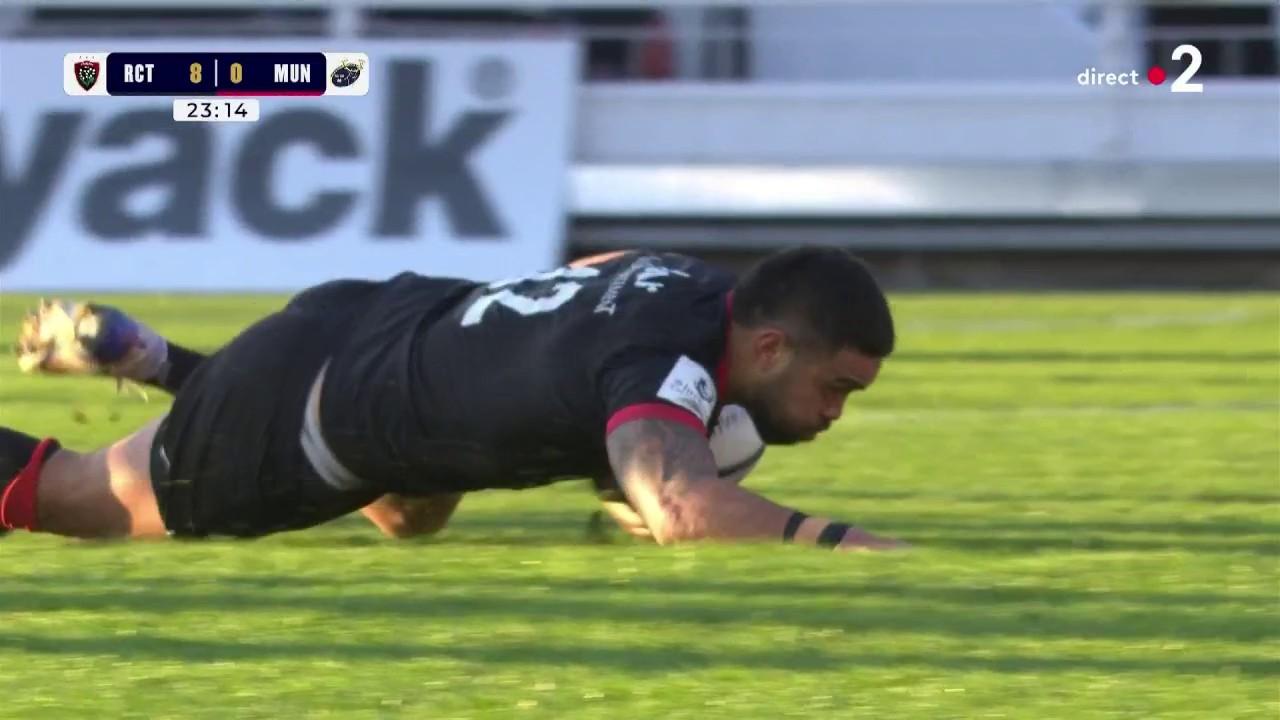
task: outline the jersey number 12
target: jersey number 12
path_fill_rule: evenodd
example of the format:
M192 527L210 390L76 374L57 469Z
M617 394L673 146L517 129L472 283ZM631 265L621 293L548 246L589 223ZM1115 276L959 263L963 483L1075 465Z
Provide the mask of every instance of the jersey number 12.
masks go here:
M592 267L563 267L554 270L526 277L500 281L489 284L488 289L492 291L476 299L466 310L461 321L462 326L472 326L480 323L491 306L499 304L524 316L528 316L553 311L572 299L583 287L582 283L574 282L572 278L587 278L599 276L600 271ZM524 291L536 291L536 295L532 297L512 289L511 285L521 285Z

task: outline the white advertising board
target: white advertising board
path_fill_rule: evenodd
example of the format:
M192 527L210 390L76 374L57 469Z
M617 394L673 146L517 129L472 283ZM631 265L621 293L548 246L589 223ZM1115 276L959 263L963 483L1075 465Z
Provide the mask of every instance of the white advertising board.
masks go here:
M335 41L163 41L77 40L0 42L0 64L5 67L0 103L0 288L8 291L71 288L114 290L290 290L337 277L385 278L402 270L482 280L543 269L561 261L578 60L576 43L566 39L506 40L342 41L359 47L327 47ZM64 64L68 53L137 52L316 52L344 50L367 54L368 94L338 97L262 97L257 122L174 122L173 97L69 96Z

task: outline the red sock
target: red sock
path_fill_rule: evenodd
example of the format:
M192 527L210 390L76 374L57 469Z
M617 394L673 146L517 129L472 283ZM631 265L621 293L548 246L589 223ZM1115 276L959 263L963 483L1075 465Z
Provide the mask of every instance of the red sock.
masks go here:
M8 485L0 498L0 528L9 529L24 529L35 532L37 517L37 496L36 491L41 469L47 456L59 447L58 442L50 437L41 441L33 452L30 460Z

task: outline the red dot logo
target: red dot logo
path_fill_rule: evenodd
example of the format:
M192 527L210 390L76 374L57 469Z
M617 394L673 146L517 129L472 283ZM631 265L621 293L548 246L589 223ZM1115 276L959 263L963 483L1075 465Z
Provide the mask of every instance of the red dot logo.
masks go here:
M1154 85L1160 85L1165 81L1167 76L1165 71L1160 66L1154 66L1147 72L1147 77L1150 83Z

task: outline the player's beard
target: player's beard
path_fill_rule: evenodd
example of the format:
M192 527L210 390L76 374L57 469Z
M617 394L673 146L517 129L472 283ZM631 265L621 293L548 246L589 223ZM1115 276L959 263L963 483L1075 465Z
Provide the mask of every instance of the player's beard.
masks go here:
M760 437L767 445L790 445L812 440L816 434L816 429L804 428L797 428L794 423L788 421L785 414L787 382L788 378L784 376L768 382L753 393L751 397L743 399L740 404L748 411Z

